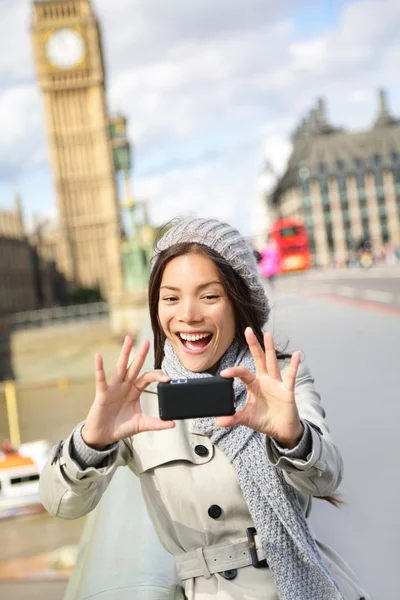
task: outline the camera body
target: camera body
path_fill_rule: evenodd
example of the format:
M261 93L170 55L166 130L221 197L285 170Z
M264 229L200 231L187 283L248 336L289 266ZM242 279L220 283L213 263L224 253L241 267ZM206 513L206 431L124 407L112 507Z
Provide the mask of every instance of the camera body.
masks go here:
M200 378L172 380L168 383L158 382L159 415L162 420L174 420L207 417L227 416L235 414L235 398L233 386L234 379L217 376Z

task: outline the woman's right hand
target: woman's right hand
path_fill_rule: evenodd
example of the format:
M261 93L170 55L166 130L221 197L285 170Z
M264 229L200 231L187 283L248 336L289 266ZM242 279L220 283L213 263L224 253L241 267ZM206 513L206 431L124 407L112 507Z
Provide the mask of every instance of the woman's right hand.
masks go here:
M81 431L82 438L87 445L99 450L124 438L132 436L143 431L169 429L175 426L174 421L165 421L142 413L140 402L140 395L151 382L168 382L170 378L161 371L150 371L139 375L151 345L147 339L143 342L129 368L128 362L132 346L132 340L128 335L124 342L114 371L108 384L107 382L101 355L97 353L95 358L96 374L96 392L95 399L90 409L84 426Z

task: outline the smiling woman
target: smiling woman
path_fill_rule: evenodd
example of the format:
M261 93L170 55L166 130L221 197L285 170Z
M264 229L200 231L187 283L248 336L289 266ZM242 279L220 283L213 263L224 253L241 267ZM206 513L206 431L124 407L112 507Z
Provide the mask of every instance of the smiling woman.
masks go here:
M194 246L189 253L184 253L169 260L163 272L158 303L158 317L162 331L172 344L181 363L189 370L195 372L207 371L215 374L219 361L234 340L235 334L235 318L232 303L220 279L218 271L211 260Z
M64 518L78 518L96 506L118 466L127 465L139 478L149 513L162 545L174 556L181 584L176 597L192 600L245 600L364 600L368 598L350 568L331 548L314 537L307 521L314 495L329 497L341 483L342 458L330 435L321 402L310 373L300 362L300 352L295 352L290 359L282 360L275 348L271 334L262 332L269 315L268 303L252 250L234 227L215 220L195 219L176 224L157 242L149 285L149 309L154 336L155 370L140 374L150 345L146 340L128 367L132 341L126 337L115 371L107 383L101 355L96 357L96 396L85 422L77 427L43 470L40 489L43 503L51 513ZM149 385L195 379L213 377L233 378L236 411L233 415L169 421L160 420L156 398L141 396ZM189 392L183 401L192 402Z

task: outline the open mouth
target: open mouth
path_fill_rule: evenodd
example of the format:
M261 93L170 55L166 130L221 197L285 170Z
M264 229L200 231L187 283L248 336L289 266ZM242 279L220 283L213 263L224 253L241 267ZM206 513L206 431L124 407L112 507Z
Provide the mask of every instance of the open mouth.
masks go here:
M207 349L211 342L213 334L206 332L201 332L192 334L182 333L184 332L176 334L181 343L185 351L191 354L199 354L203 352Z

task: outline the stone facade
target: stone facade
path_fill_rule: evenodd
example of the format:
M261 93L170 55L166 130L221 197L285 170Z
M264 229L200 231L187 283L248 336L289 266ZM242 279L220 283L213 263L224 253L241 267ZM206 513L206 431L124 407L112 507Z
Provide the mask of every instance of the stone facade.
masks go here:
M10 313L27 310L37 309L37 301L31 249L25 235L23 221L20 207L18 201L14 211L0 211L0 316L4 316Z
M66 292L65 283L62 277L57 270L55 256L56 241L50 232L45 233L39 225L35 225L35 232L30 235L26 235L19 198L17 195L14 210L0 212L0 317L14 313L50 307L61 303Z
M123 288L123 276L121 254L121 222L105 92L105 77L99 26L89 0L38 0L33 3L32 35L37 76L42 91L50 154L59 212L59 227L58 266L71 287L99 287L104 297L109 298L112 293L120 293Z
M349 133L328 123L323 101L319 100L318 104L302 122L293 135L293 150L285 173L279 180L268 201L269 207L274 219L291 216L300 218L306 223L315 266L325 266L334 263L341 265L350 260L359 244L366 242L376 255L381 255L386 246L400 246L400 121L392 117L388 111L384 91L379 91L380 111L371 130L359 133Z

